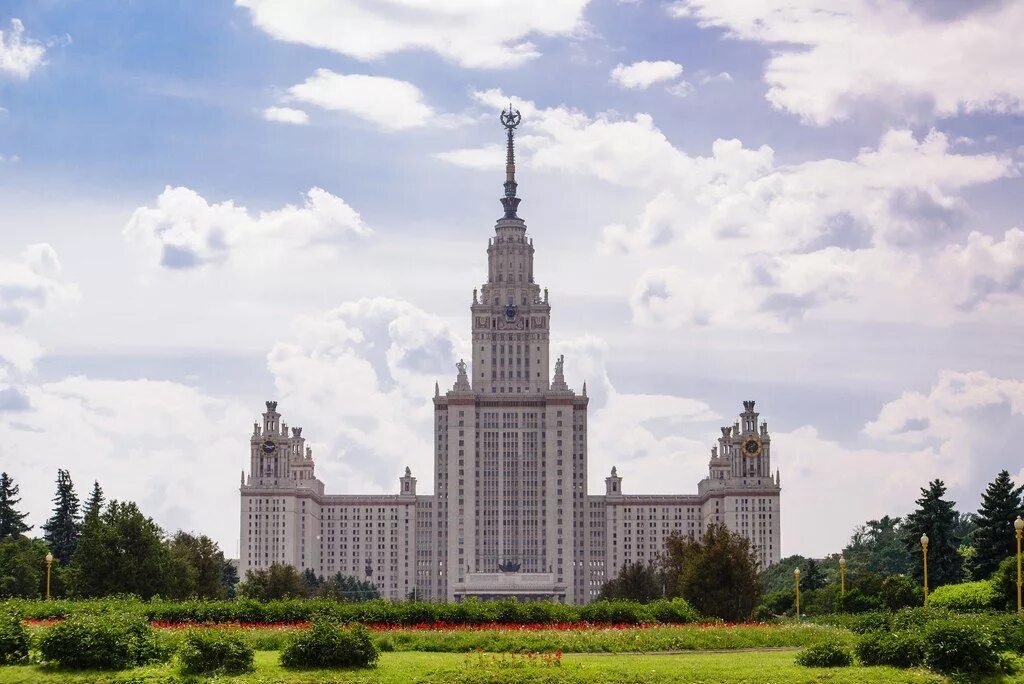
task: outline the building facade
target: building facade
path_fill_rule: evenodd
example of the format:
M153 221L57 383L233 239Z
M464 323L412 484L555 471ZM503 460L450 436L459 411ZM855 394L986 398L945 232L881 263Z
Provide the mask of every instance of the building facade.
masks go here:
M470 307L473 346L470 366L460 360L452 389L434 392L434 495L416 494L416 480L407 467L395 495L326 495L301 429L284 424L273 400L250 436L250 469L241 482L240 573L282 562L329 577L339 572L375 582L382 594L393 599L460 600L466 597L540 599L584 603L596 597L603 583L627 563L655 560L671 533L700 536L710 524L721 523L751 539L763 567L780 560L780 478L771 474L771 438L752 401L745 401L737 422L724 428L711 452L708 475L691 495L627 495L613 467L603 495L587 494L587 394L569 389L561 356L550 375L550 307L547 294L534 280L534 247L519 216L513 140L520 113L511 109L501 115L507 132L507 156L502 215L487 246L488 280L473 295Z

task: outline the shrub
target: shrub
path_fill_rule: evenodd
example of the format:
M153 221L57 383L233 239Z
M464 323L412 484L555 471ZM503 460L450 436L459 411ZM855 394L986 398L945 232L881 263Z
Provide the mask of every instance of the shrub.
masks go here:
M296 669L305 668L369 667L373 665L378 657L378 651L373 642L367 629L360 625L345 628L324 620L317 620L309 629L299 633L287 644L281 655L280 662L283 667Z
M10 613L0 613L0 665L13 664L23 662L28 658L29 640L28 633L17 615Z
M239 635L205 630L189 630L178 652L181 672L185 674L242 674L254 670L254 650Z
M991 581L983 580L972 582L944 585L937 588L929 597L929 606L936 608L947 608L957 612L980 611L996 608L999 597Z
M922 604L923 597L921 589L913 579L906 575L892 575L884 579L882 583L879 597L884 607L893 611Z
M852 655L850 649L839 641L828 640L805 649L799 652L795 661L800 665L808 667L844 667L852 664Z
M71 669L125 669L152 662L165 660L169 654L160 645L150 625L141 618L133 616L73 616L49 629L40 639L40 650L44 660Z
M700 615L688 602L681 598L661 599L650 602L646 606L648 620L665 624L674 623L690 623L700 620Z
M855 648L857 656L861 663L869 666L884 665L902 668L919 667L924 662L925 646L923 637L918 633L906 631L893 632L885 631L877 631L862 635L858 640Z
M876 596L865 594L860 588L853 588L846 592L846 594L839 599L838 604L843 612L854 613L861 613L880 610L881 606L881 600Z
M1015 611L1017 591L1016 581L1017 577L1016 568L1016 556L1011 556L1002 561L990 579L997 596L996 607Z
M1001 663L996 646L988 629L957 620L946 619L932 621L926 626L924 662L928 668L941 673L985 673L997 671Z

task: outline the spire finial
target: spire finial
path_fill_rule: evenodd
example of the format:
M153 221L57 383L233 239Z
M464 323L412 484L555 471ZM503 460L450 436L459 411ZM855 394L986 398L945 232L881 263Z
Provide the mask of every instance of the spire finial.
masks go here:
M513 108L510 101L508 111L503 110L500 116L501 123L506 128L507 134L506 179L504 183L504 197L500 200L505 210L505 218L518 219L516 212L520 200L516 195L517 185L515 178L514 131L521 122L521 114L518 110Z

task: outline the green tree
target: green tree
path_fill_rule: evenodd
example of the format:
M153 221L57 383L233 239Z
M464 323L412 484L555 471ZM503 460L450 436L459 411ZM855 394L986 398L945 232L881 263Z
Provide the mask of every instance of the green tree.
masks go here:
M662 574L659 568L653 564L636 563L626 563L620 570L616 577L604 583L601 589L599 599L624 599L645 602L661 598L665 595L665 588Z
M87 524L91 521L98 521L103 511L103 507L105 500L103 491L98 482L99 481L95 481L85 506L83 524Z
M221 581L224 588L226 597L232 599L236 597L236 590L239 580L237 568L233 561L226 559L222 568Z
M358 602L379 598L380 594L376 586L368 580L362 580L339 572L327 580L322 579L318 591L318 595L344 602Z
M323 576L318 576L312 568L306 568L302 573L302 578L306 588L306 593L310 595L315 594L320 587L325 582Z
M900 530L902 521L900 517L885 516L877 520L870 520L855 530L850 542L842 552L847 560L848 573L855 574L862 572L879 573L883 575L906 574L912 570L912 560L903 543Z
M45 556L47 552L47 546L40 540L20 536L0 541L0 598L20 597L25 598L38 598L45 593Z
M245 597L265 601L293 597L304 597L307 593L307 587L301 576L293 566L274 563L267 568L248 570L245 578L238 586L238 592Z
M720 524L711 524L700 540L673 533L668 539L663 563L667 592L671 596L682 596L704 615L735 621L749 618L760 597L756 554L748 539Z
M894 611L903 608L921 605L923 601L922 588L906 575L891 575L883 580L879 597L884 607Z
M825 586L826 582L817 562L813 559L809 558L801 572L801 589L804 591L811 591L819 589Z
M936 479L929 483L929 487L921 489L922 497L916 500L917 509L908 516L902 530L904 546L914 559L913 574L919 581L923 576L920 538L926 533L929 540L928 551L929 585L935 587L960 581L963 575L962 558L957 550L961 540L957 536L957 526L960 522L953 502L945 499L946 487L942 480Z
M146 599L158 594L166 595L171 588L170 576L172 563L168 547L164 542L162 530L152 519L144 516L134 502L119 502L115 500L110 503L96 520L86 520L67 577L69 591L77 596L96 597L119 593L131 593Z
M226 598L228 593L224 580L224 568L226 561L216 542L204 535L194 535L180 530L167 543L169 553L172 565L171 584L168 596L172 598Z
M1015 488L1007 470L1001 470L982 495L981 506L974 517L976 526L971 541L975 550L970 562L971 575L977 579L985 579L991 576L1005 558L1015 554L1015 536L1013 523L1017 516L1024 516L1024 485Z
M1 472L0 477L0 541L17 537L31 530L31 526L27 525L23 522L28 513L20 513L15 507L21 500L18 496L20 488L6 472Z
M80 504L68 471L64 469L58 469L57 490L53 500L54 504L53 514L43 525L44 537L49 548L58 562L65 566L70 561L76 546L80 531Z
M762 571L759 576L762 591L766 594L778 592L788 592L791 596L794 591L794 570L799 567L803 574L807 561L805 557L798 555L794 555L782 559L777 563L770 566Z

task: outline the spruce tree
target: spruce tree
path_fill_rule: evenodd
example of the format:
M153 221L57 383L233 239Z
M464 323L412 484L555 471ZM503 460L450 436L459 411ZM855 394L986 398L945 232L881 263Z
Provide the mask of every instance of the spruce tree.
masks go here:
M806 566L801 577L801 589L804 591L811 591L821 588L826 585L826 580L821 571L818 563L810 557L807 561Z
M89 498L86 503L84 514L83 523L87 524L91 521L93 522L98 521L103 509L103 505L105 500L103 491L98 482L94 480L94 485L91 491Z
M6 472L1 472L0 477L0 541L11 539L16 539L33 528L23 522L28 513L20 513L14 506L22 500L18 497L19 487Z
M46 522L43 527L45 540L54 557L62 564L68 564L76 548L80 530L81 519L80 514L80 504L68 471L64 469L58 469L57 490L53 500L54 504L53 514Z
M928 550L929 587L935 587L960 581L963 576L962 558L958 551L961 540L957 535L958 516L952 501L945 500L946 486L942 480L937 479L921 490L923 496L916 501L917 509L907 517L902 529L904 545L914 560L913 573L919 581L923 576L923 568L920 537L926 533L929 539Z
M977 579L988 579L1004 559L1016 553L1013 523L1018 515L1024 515L1024 485L1015 488L1008 471L1002 470L982 495L982 502L975 518L976 528L971 538L975 551L971 564L972 575Z

